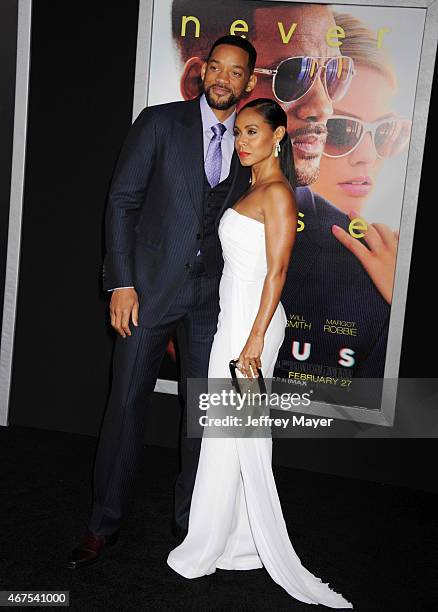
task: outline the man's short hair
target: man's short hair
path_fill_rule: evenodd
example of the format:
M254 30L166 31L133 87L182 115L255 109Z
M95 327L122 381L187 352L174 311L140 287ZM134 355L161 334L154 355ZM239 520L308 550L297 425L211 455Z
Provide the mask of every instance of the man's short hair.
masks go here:
M237 47L247 52L249 57L248 58L248 65L250 73L252 73L255 67L257 56L256 50L252 44L246 39L238 36L231 35L227 35L221 37L214 42L207 57L207 61L209 60L215 48L223 44Z

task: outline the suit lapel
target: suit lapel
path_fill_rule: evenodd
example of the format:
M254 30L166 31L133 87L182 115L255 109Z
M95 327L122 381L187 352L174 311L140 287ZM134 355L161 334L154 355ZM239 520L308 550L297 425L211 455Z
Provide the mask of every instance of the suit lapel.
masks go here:
M204 180L204 153L202 120L199 102L199 98L186 103L186 108L183 114L176 122L175 137L183 169L184 176L186 181L192 204L201 223L203 218ZM232 183L217 218L216 225L218 224L223 212L237 201L249 186L250 170L241 166L235 151L234 150L231 162L230 171Z
M179 157L183 166L183 171L192 203L201 224L202 223L203 209L204 183L203 129L199 103L199 99L185 103L187 107L183 115L176 123L175 137L179 151Z

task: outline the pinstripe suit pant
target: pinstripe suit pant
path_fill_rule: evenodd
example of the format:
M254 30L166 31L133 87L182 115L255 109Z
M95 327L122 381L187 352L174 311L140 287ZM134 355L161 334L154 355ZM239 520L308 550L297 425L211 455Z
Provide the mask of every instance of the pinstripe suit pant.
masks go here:
M119 527L133 494L137 470L142 454L145 426L145 411L147 407L147 398L154 389L160 364L164 356L169 338L177 327L182 328L183 340L180 347L182 382L182 394L186 400L186 378L207 378L210 351L217 324L219 305L218 291L220 276L208 277L201 262L195 265L170 308L158 325L151 327L134 327L130 325L132 336L125 338L117 336L113 360L113 377L111 391L99 438L94 469L94 481L93 502L88 529L98 535L110 535ZM187 438L184 413L181 434L181 471L176 482L174 510L176 524L187 530L190 504L199 458L200 438Z

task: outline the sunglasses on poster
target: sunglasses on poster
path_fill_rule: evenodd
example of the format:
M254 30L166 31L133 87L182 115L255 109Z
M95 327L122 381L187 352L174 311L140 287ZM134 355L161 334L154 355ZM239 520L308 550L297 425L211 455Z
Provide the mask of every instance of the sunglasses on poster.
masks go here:
M323 155L330 158L338 158L351 154L359 145L366 134L370 132L376 154L380 158L387 158L395 156L403 150L409 140L411 128L411 121L403 118L393 117L370 123L348 116L336 115L327 119L327 136Z
M334 102L339 101L346 93L355 73L353 59L347 56L324 57L304 56L295 56L281 60L276 69L260 68L255 68L253 73L272 77L272 90L275 97L279 102L286 103L296 102L310 90L322 71L324 75L321 79L328 97Z

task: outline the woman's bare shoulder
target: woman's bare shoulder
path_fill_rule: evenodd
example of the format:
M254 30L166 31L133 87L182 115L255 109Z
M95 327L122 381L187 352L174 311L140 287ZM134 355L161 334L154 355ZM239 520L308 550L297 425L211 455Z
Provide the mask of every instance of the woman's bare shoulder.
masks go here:
M286 181L276 180L265 185L263 189L263 197L262 206L264 214L280 213L282 214L294 212L296 207L294 194L291 186Z

